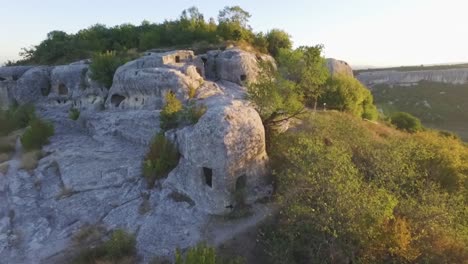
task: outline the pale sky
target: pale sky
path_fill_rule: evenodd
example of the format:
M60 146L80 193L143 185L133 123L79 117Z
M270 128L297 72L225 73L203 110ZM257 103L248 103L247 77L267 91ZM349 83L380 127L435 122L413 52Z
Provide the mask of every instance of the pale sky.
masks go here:
M468 62L468 0L281 0L243 0L239 1L213 0L208 1L166 0L114 0L110 1L96 0L0 0L0 64L9 59L19 59L18 54L21 48L37 44L52 30L62 30L70 34L99 22L111 26L124 23L140 24L145 19L154 22L161 22L165 19L176 19L182 10L196 5L207 18L217 16L219 10L225 6L239 5L252 14L250 25L257 31L266 31L273 28L281 28L291 34L295 46L321 44L325 45L325 56L347 61L352 65L394 66L445 63Z

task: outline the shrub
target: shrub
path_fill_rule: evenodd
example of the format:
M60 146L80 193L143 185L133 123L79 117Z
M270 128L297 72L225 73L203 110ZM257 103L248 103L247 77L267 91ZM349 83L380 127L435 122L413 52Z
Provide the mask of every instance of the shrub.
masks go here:
M114 51L109 51L102 53L98 53L93 56L91 66L90 64L91 75L91 79L98 82L103 85L108 89L112 86L113 80L114 75L118 67L119 67L131 59L126 56L127 55L118 54Z
M347 112L359 117L371 120L377 119L378 115L377 109L373 103L373 97L369 90L365 87L356 79L352 77L343 75L337 75L332 77L328 80L324 94L320 98L320 103L326 103L329 108Z
M420 120L417 118L408 113L404 112L396 112L398 113L394 113L391 117L391 123L396 126L399 130L403 130L412 133L417 132L423 130L423 127Z
M48 143L48 138L54 134L54 128L52 124L48 122L44 121L40 119L35 119L29 123L30 125L21 137L21 142L23 146L26 150L30 150L39 149L44 145Z
M162 110L160 116L161 127L164 131L182 126L189 125L197 123L200 118L205 114L207 109L204 105L198 105L191 103L187 106L182 106L182 104L171 91L165 95L166 104Z
M75 121L78 120L79 116L80 116L80 112L79 110L75 108L71 108L69 112L69 117L70 119Z
M186 253L184 257L181 252L177 250L176 253L176 259L175 264L239 264L246 263L240 258L233 258L227 259L217 256L215 249L207 246L203 244L200 244L196 247L189 249Z
M163 130L167 130L171 129L176 128L178 124L179 114L182 109L182 104L180 100L176 97L174 93L170 92L166 93L165 98L166 103L162 110L160 115L161 127Z
M31 120L35 118L35 111L34 106L30 105L24 105L20 106L13 106L10 110L4 111L0 111L0 135L6 135L10 133L15 130L23 128L27 126Z
M189 88L189 99L191 99L195 98L196 94L196 89L195 87L191 85Z
M119 229L114 231L109 240L93 248L89 248L82 251L73 259L72 264L83 264L106 263L134 263L135 259L136 249L135 247L136 241L134 236L124 231L124 230Z
M166 138L163 133L160 133L155 136L148 152L145 157L143 165L143 174L147 181L150 188L152 188L157 180L166 177L169 172L177 166L179 159L179 154L177 148L168 140Z
M202 105L190 104L188 106L184 107L182 115L181 120L182 123L190 125L191 124L196 124L201 117L205 114L207 110L206 106Z
M110 239L104 245L106 252L106 256L111 259L119 259L126 256L132 256L135 252L135 244L136 242L134 236L127 233L124 230L118 229L112 235Z

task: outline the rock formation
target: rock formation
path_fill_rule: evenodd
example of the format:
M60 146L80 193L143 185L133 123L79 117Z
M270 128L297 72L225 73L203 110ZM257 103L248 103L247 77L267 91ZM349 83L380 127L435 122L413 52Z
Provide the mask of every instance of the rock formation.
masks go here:
M53 67L0 67L0 103L4 107L15 102L20 104L35 103L38 114L54 123L56 133L43 149L44 155L34 171L25 171L19 166L20 146L5 175L0 175L0 253L0 259L6 263L66 263L73 245L73 238L84 226L103 226L107 229L123 228L135 234L141 262L146 264L154 256L171 256L176 248L188 248L204 240L220 242L227 236L215 236L221 227L210 224L211 214L227 214L236 203L236 192L242 190L245 202L258 209L265 207L254 202L269 194L271 190L265 177L268 173L264 129L259 115L245 100L245 82L254 81L258 71L257 61L273 59L236 49L213 51L197 56L190 51L178 51L162 53L149 53L120 67L115 74L113 85L108 89L91 80L88 61ZM206 105L207 111L196 124L165 132L176 145L182 155L178 165L155 189L147 189L141 170L143 158L154 135L159 132L159 111L164 104L164 94L171 91L182 101ZM82 112L77 122L67 118L70 107L78 108ZM196 89L195 98L189 99L189 89ZM255 220L265 216L254 210Z
M328 69L331 75L335 75L338 74L354 77L353 71L352 69L347 62L339 60L333 59L334 58L329 58L327 59L326 60Z
M468 83L468 69L464 68L458 69L430 70L407 71L389 70L383 70L367 71L359 73L357 77L361 82L370 88L376 85L382 84L391 85L410 86L419 82L424 81L436 82L452 84L463 84Z

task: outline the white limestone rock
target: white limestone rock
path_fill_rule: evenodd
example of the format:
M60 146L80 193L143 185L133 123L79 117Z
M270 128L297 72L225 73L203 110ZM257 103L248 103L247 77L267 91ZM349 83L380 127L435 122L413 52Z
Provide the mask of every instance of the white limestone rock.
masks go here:
M193 199L198 207L209 213L218 214L229 212L231 207L235 205L234 192L240 188L244 188L249 195L265 185L267 155L265 149L265 134L262 122L257 112L242 101L236 100L226 104L214 98L211 102L207 102L208 110L195 125L184 128L176 132L176 139L182 158L178 166L169 176L164 185L181 191Z
M259 69L258 64L261 61L269 61L274 63L274 59L270 56L246 51L238 48L231 48L224 51L213 51L201 56L202 59L205 63L205 73L207 78L216 80L220 79L236 83L240 85L254 81L258 74Z
M344 61L338 60L332 58L328 58L327 60L326 58L327 66L329 71L332 76L338 74L347 76L354 77L354 74L352 69L348 63Z
M16 83L16 85L9 90L10 96L12 98L19 104L34 103L41 101L44 101L49 92L51 87L50 80L50 74L51 68L49 67L41 66L39 67L35 67L27 71L21 76Z
M121 67L116 71L106 104L106 108L111 109L149 109L147 110L161 109L164 104L164 97L166 93L172 92L182 101L188 99L189 90L198 88L203 81L203 79L199 72L202 72L194 59L193 51L176 51L165 53L151 53L139 59L129 62Z

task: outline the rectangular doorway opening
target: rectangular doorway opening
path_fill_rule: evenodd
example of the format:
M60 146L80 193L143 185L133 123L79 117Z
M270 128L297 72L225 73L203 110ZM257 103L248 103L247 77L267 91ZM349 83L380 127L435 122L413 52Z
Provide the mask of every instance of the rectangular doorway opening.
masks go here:
M212 188L213 172L213 170L209 168L203 167L203 171L205 183L207 185L211 188Z

